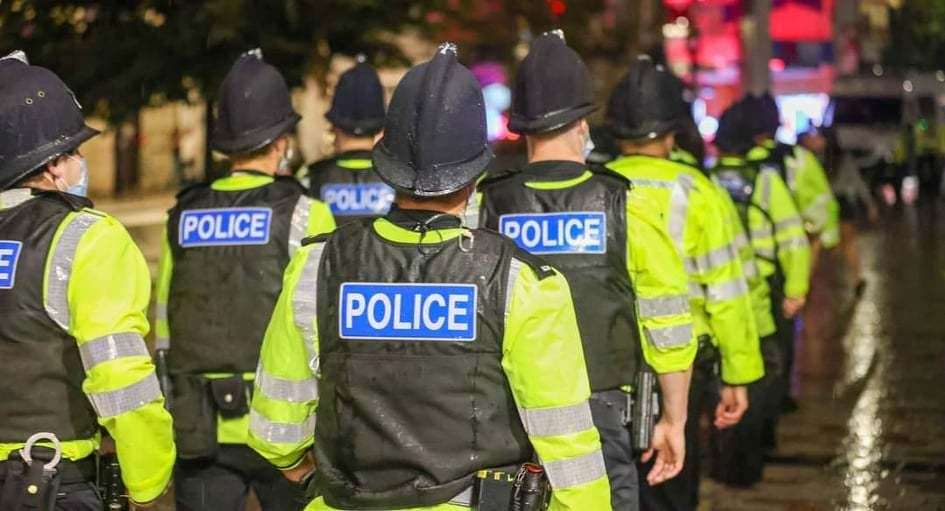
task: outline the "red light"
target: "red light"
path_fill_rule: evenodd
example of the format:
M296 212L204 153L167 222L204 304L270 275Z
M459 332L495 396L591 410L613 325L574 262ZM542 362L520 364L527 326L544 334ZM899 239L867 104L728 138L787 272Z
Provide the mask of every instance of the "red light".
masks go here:
M546 0L550 10L556 16L562 16L567 10L567 3L563 0Z
M774 58L769 61L769 69L774 72L779 72L784 71L786 66L784 61L778 58Z

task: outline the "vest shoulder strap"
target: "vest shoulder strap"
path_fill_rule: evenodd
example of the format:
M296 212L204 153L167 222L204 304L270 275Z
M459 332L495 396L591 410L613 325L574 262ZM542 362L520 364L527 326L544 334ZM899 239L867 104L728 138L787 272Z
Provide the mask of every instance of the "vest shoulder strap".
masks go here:
M532 269L539 281L557 274L557 270L549 263L539 256L530 253L519 248L515 243L498 232L491 229L480 227L474 231L481 232L498 237L504 243L506 243L512 247L513 257L523 262Z
M318 243L323 243L327 242L330 238L333 233L329 232L327 233L322 233L315 235L303 238L301 241L301 246L305 246Z

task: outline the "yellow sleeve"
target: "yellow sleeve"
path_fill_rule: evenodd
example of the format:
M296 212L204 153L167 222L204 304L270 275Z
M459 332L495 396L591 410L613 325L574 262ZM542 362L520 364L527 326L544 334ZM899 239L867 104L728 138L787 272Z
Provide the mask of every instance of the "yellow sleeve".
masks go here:
M659 374L686 370L692 365L697 351L697 344L693 336L692 316L689 301L689 278L679 253L668 233L659 214L662 208L642 193L629 192L628 197L627 230L628 234L628 271L637 301L643 353L647 362Z
M281 468L290 468L299 462L308 448L312 446L318 400L318 384L316 376L318 346L315 304L316 273L323 243L304 246L294 254L285 272L283 289L278 300L262 344L251 406L248 445L274 465Z
M785 295L789 297L803 297L808 293L811 267L811 253L809 244L802 220L795 205L794 200L786 184L775 171L764 170L762 176L770 180L770 195L769 210L773 224L774 236L777 247L777 256L785 275Z
M170 335L167 311L174 262L167 238L167 230L165 226L161 240L161 250L156 284L155 325L155 349L169 349L170 341Z
M312 199L310 208L308 228L307 227L306 236L313 236L319 234L331 232L336 228L336 223L334 218L328 205L320 200Z
M150 297L150 276L144 257L123 227L114 219L95 212L85 211L70 215L57 233L48 263L46 289L48 303L55 303L67 287L68 319L53 308L53 317L67 328L78 344L86 374L83 387L99 418L99 422L114 438L123 478L132 499L138 502L150 501L159 496L169 483L176 454L170 415L165 409L152 362L143 339L149 329L145 313ZM69 263L66 257L74 249L70 272L64 272Z
M511 292L509 314L504 338L502 363L529 439L547 473L553 489L550 511L610 510L610 487L603 461L599 434L592 421L588 400L590 391L582 344L568 284L563 276L558 274L539 280L528 265L520 263L520 271Z

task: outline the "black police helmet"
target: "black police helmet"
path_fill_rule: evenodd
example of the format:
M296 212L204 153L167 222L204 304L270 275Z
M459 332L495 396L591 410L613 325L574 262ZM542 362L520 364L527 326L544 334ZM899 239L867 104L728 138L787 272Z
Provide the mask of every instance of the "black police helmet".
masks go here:
M714 142L720 151L729 154L744 154L753 147L754 143L749 129L750 117L754 114L742 100L732 105L724 111L720 119Z
M417 197L433 197L445 195L459 190L475 181L485 170L494 156L488 145L483 95L477 81L471 72L457 61L455 44L446 43L441 45L432 60L412 68L401 81L395 90L387 113L383 138L374 146L373 157L376 171L383 180L398 190Z
M768 92L760 96L751 94L746 95L741 101L746 109L751 113L748 122L747 129L752 137L760 135L774 135L780 126L780 113L776 102L773 96Z
M594 105L589 72L582 60L565 42L563 32L557 30L543 34L533 41L528 54L519 67L515 82L509 124L510 131L522 134L535 134L555 130L587 116L598 108Z
M648 56L639 56L631 65L629 71L619 82L609 98L606 119L616 138L628 140L653 139L674 130L679 117L685 114L684 87L681 81L662 65L655 64Z
M220 87L218 95L218 112L210 142L213 149L231 155L247 153L262 148L290 130L302 117L293 109L288 88L282 75L276 68L264 62L260 50L256 49L242 54L231 68Z
M385 116L383 87L376 71L359 56L357 64L351 69L342 74L336 87L331 107L325 116L335 127L357 136L368 136L375 135L383 128Z
M74 151L84 142L100 132L86 125L79 105L72 91L50 70L29 64L23 52L14 52L0 60L0 139L0 191L7 188L60 155Z

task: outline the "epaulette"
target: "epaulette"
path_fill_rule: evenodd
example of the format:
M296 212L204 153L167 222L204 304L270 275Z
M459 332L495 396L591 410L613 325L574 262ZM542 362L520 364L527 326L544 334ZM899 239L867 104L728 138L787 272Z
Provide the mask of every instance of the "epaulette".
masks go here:
M521 249L515 257L528 265L533 271L539 281L557 274L558 273L552 265L539 256L530 253Z

